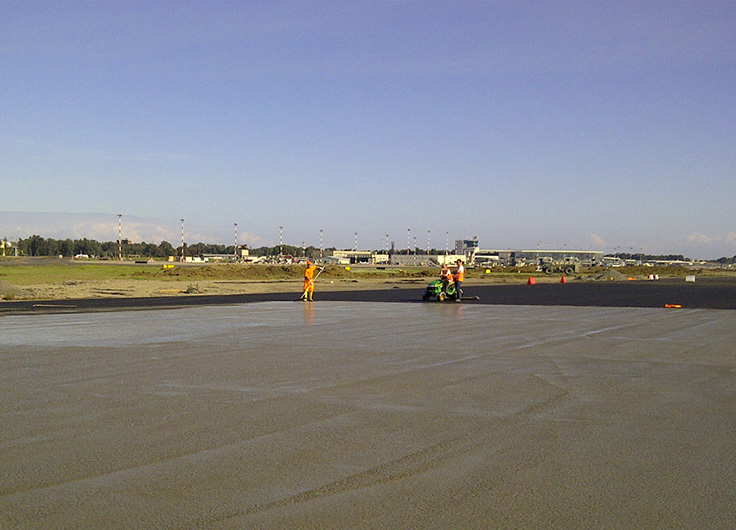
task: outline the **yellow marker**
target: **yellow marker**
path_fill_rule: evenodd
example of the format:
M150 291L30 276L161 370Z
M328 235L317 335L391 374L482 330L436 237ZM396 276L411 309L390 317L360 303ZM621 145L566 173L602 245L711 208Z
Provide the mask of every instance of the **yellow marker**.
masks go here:
M680 308L683 307L679 304L665 304L664 307L667 308Z

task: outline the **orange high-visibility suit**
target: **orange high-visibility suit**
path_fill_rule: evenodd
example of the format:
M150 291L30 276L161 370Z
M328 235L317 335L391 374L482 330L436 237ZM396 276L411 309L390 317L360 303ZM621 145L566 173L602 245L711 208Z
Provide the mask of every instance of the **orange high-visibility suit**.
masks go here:
M312 300L314 289L314 272L317 268L313 262L309 261L305 270L304 275L304 284L303 291L305 295L304 298L306 300Z

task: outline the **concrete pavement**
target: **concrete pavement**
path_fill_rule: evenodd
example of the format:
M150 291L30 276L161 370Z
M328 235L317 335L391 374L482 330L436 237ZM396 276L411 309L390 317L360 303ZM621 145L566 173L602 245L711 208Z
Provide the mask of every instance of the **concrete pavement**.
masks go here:
M4 315L0 363L0 528L188 528L195 529L280 528L732 528L736 519L736 450L736 355L733 343L736 312L698 309L567 307L474 304L326 302L313 303L271 302L144 311Z

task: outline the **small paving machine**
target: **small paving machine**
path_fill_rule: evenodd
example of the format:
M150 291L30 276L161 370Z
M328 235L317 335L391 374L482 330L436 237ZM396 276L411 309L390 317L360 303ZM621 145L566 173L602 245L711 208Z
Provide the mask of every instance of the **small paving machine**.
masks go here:
M454 299L456 294L455 283L450 281L445 289L443 280L434 280L427 285L427 289L423 295L423 300L428 301L435 298L439 301L444 301L448 299Z

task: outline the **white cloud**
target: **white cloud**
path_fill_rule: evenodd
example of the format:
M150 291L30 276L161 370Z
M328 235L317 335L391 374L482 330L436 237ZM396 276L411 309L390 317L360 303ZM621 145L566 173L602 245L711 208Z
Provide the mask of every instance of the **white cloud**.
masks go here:
M703 244L710 244L719 239L717 238L709 237L709 236L695 232L694 232L687 237L687 241L690 243Z
M0 212L0 238L6 238L11 241L36 235L50 239L91 239L101 242L118 241L118 215L89 213L82 214L56 213ZM122 215L122 238L135 243L144 242L158 244L165 240L175 246L181 243L181 225L177 223L166 223L159 219ZM201 243L230 245L234 243L234 234L226 228L195 225L197 224L185 224L185 240L187 244ZM247 232L238 232L238 245L248 244L251 248L264 245L264 240L260 236Z
M589 237L590 237L591 244L593 248L599 249L603 249L607 247L607 242L597 234L593 233L591 233Z
M681 253L689 257L701 259L716 259L722 257L727 257L736 254L736 233L730 232L723 236L720 235L712 236L698 232L692 232L688 236L681 238L677 241L671 242L668 247L681 249L676 253Z

